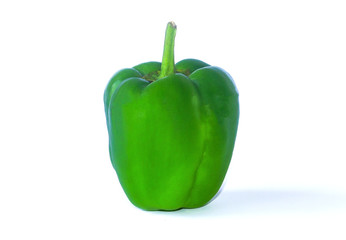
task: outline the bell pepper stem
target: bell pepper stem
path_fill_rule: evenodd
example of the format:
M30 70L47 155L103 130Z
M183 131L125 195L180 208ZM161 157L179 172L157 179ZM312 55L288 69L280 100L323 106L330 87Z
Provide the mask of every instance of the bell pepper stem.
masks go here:
M162 78L172 74L174 74L175 70L174 55L174 44L176 32L176 26L174 22L169 22L167 25L165 36L164 48L162 61L161 68L161 72L159 78Z

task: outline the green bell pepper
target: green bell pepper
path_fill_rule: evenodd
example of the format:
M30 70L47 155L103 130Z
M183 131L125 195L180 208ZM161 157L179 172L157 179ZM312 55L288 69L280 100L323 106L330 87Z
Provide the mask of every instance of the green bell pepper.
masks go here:
M238 91L233 80L230 75L220 68L209 65L201 61L193 59L186 59L174 64L174 43L176 28L175 23L171 22L167 25L162 65L158 62L147 62L134 67L121 70L112 77L105 90L104 101L109 137L109 148L111 161L122 187L130 201L137 207L147 210L175 210L183 208L197 208L205 205L214 197L220 188L230 163L236 137L239 115Z

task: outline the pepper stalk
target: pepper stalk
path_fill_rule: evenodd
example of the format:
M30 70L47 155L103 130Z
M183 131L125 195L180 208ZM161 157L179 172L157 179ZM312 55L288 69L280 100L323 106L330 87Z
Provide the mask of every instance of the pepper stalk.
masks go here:
M164 47L162 62L161 67L161 71L159 77L160 78L162 78L175 73L174 51L174 47L176 31L177 28L175 23L172 21L167 24L165 36Z

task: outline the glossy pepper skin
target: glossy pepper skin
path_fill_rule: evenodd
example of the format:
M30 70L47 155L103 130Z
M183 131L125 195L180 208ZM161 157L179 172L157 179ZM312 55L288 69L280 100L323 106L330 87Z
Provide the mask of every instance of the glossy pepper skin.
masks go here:
M109 138L109 147L112 164L116 171L120 182L128 198L135 206L147 210L175 210L183 208L196 208L205 205L213 198L220 188L226 174L231 159L236 137L239 115L238 91L230 75L220 68L211 66L201 61L193 59L185 59L175 64L168 74L162 76L163 66L158 62L150 62L141 64L134 67L121 70L114 75L107 86L104 95L104 100ZM175 31L175 26L172 22L167 25L165 48L166 52L168 31ZM172 60L173 55L168 58Z

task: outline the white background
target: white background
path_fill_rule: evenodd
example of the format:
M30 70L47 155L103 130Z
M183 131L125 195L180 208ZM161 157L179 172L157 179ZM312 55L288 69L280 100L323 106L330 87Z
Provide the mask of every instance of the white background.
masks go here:
M162 1L1 1L0 10L0 239L197 239L203 237L217 239L346 239L346 147L345 83L346 79L346 9L344 1L295 1ZM225 69L233 76L240 93L240 120L238 136L232 160L222 192L212 203L200 209L171 212L146 212L132 206L121 189L108 155L108 140L103 104L103 91L110 77L118 70L151 60L161 61L165 24L173 19L178 27L176 42L176 60L195 58Z

